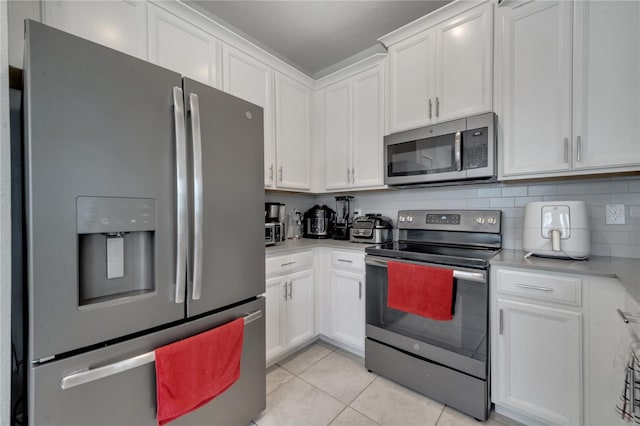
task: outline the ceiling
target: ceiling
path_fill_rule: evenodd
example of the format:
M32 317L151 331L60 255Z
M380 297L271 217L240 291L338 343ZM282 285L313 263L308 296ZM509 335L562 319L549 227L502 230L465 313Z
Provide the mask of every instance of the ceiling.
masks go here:
M334 0L316 1L311 0L285 1L245 1L191 0L191 4L218 22L243 35L256 44L313 78L319 78L375 52L384 52L384 48L377 42L378 38L450 2L448 1L425 0L417 1L386 1L380 0L338 1Z

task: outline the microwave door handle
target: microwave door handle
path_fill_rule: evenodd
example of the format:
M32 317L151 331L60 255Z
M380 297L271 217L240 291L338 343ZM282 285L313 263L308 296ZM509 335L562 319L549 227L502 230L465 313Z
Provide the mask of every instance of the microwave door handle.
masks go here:
M461 171L462 169L462 165L461 156L462 134L460 130L455 133L454 154L456 169L456 171Z
M176 278L175 303L179 304L184 302L185 298L186 263L187 241L187 179L186 138L184 108L183 92L180 87L173 87L174 114L176 137L177 205L176 220L177 233L176 240Z
M193 246L193 280L192 299L197 300L201 299L202 283L203 231L203 184L202 151L200 117L198 95L194 93L189 93L189 104L191 112L191 130L193 146L193 207L194 211Z

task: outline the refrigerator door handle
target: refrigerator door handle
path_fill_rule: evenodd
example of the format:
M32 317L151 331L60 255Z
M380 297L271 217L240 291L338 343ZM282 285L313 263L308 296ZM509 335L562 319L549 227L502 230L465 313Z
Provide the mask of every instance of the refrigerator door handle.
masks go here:
M74 372L62 378L61 385L61 389L69 389L87 383L111 376L155 361L155 351L151 351L133 357L97 368ZM250 323L263 317L262 309L244 316L244 321L245 327Z
M185 298L187 236L187 169L186 146L186 136L183 92L180 87L173 87L174 112L176 139L176 161L177 183L177 219L176 276L176 285L175 304L183 303Z
M189 93L189 106L191 114L191 130L193 146L193 206L194 212L193 216L194 220L193 263L193 280L192 299L195 300L201 299L202 283L203 229L203 180L202 157L202 150L200 118L198 95L194 93Z

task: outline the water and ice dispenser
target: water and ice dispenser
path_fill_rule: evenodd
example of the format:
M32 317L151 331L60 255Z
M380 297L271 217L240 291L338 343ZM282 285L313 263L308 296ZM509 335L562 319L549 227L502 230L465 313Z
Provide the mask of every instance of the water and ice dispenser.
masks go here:
M79 264L79 306L82 307L155 291L154 269L155 250L154 237L156 226L156 200L149 198L84 197L77 197L78 266Z

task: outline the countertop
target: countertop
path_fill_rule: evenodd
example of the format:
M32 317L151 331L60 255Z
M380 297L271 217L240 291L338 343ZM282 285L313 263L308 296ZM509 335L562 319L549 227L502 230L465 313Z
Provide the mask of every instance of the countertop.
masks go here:
M265 252L266 256L283 253L283 252L292 251L308 248L321 247L355 250L363 252L365 248L372 244L355 243L345 240L321 239L311 239L303 238L301 239L290 239L273 246L265 247Z
M597 256L590 256L588 260L568 260L545 258L532 256L524 260L525 251L511 250L503 250L490 260L491 265L496 265L512 267L534 269L542 271L559 272L613 278L617 278L630 294L640 303L640 259Z

